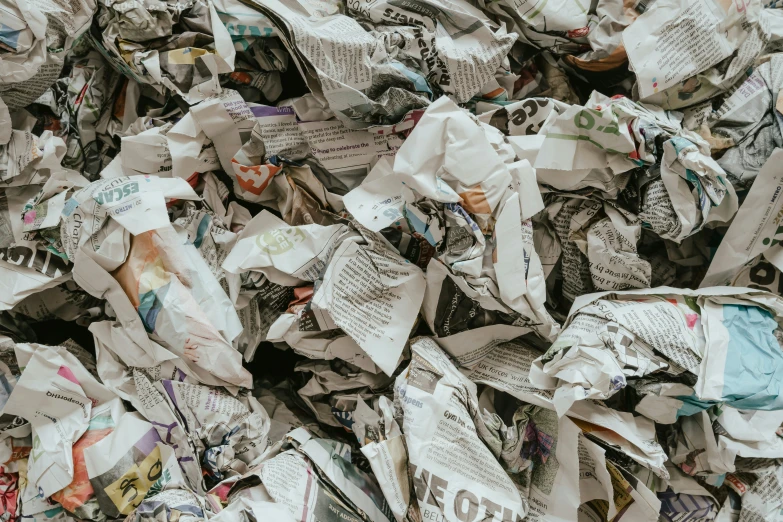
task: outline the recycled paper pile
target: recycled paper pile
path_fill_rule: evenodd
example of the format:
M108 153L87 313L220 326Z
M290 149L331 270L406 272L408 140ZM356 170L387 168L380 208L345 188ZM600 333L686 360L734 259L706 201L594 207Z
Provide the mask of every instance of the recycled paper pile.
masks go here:
M783 1L774 0L424 0L0 0L0 522L86 521L169 522L783 522Z

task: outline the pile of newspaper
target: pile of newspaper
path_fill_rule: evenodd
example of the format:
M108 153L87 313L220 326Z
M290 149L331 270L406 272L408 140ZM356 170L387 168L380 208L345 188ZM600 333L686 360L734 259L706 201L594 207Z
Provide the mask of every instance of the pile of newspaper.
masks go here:
M270 522L783 522L783 1L769 0L0 0L0 521Z

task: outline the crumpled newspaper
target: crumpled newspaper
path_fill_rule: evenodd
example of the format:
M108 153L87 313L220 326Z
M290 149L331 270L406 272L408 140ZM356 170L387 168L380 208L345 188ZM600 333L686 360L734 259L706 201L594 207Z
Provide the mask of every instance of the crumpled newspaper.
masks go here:
M205 521L398 522L783 522L783 2L772 0L477 1L453 0L160 0L108 1L0 0L0 522L198 522Z

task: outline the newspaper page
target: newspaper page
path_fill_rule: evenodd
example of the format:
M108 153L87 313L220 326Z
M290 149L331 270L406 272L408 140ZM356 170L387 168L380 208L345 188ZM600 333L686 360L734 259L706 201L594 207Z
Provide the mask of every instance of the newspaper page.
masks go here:
M409 70L406 75L422 86L421 91L426 86L425 79L452 95L459 103L463 103L491 81L493 73L500 64L499 58L506 53L518 34L506 32L505 28L496 29L496 25L488 19L487 15L469 3L458 0L449 1L429 0L419 7L382 0L360 0L349 5L350 13L366 18L381 26L405 21L414 26L406 51L423 62L421 70ZM417 73L421 78L414 78Z
M427 323L438 339L441 346L462 365L469 366L489 352L500 342L508 341L531 331L532 320L508 308L499 298L482 288L473 288L463 279L453 274L441 263L433 259L427 267L426 287L422 307L422 312Z
M701 304L706 338L710 341L705 346L704 356L695 388L696 394L701 400L727 401L731 406L739 409L780 410L781 398L777 392L771 391L783 385L783 375L773 371L759 375L751 368L756 368L775 365L772 361L783 358L776 335L780 335L782 330L775 318L783 308L783 299L773 294L759 295L756 302L751 298L739 299L733 296L715 297L703 300ZM749 324L756 324L761 331L758 335L747 335Z
M169 444L184 476L188 488L198 493L205 492L204 475L200 465L199 450L203 450L203 443L197 439L189 437L187 430L177 413L173 410L175 404L170 400L162 382L166 377L160 372L145 372L146 369L134 368L130 371L134 387L134 394L137 410L153 424L159 438Z
M297 116L292 106L284 106L272 107L263 105L253 104L250 107L256 122L254 133L258 133L263 143L266 155L278 155L295 158L307 153L307 144L297 120Z
M32 297L35 293L54 288L70 279L74 264L60 257L48 250L42 250L23 245L0 247L0 310L10 310L20 303L27 297Z
M282 522L293 522L296 520L289 512L284 505L278 503L267 501L260 501L239 497L230 501L227 507L211 518L217 522L234 522L238 520L272 520Z
M744 264L732 279L730 285L736 287L745 287L766 290L770 292L779 294L783 293L783 273L774 265L768 261L762 255Z
M296 519L308 522L394 522L394 517L374 479L352 465L350 461L350 447L340 442L314 438L305 428L298 428L287 435L286 441L294 447L263 463L260 476L265 488L276 502L285 506ZM340 458L339 465L331 462Z
M532 363L541 355L541 351L519 340L501 343L496 346L483 357L469 366L461 370L467 378L476 383L487 384L498 390L503 391L527 403L547 408L552 408L553 391L537 389L529 380L529 376Z
M607 443L620 447L633 459L652 469L657 473L665 473L663 465L665 457L663 450L655 440L655 434L652 421L639 416L617 413L596 401L576 401L566 413L571 419L579 422L582 430ZM548 409L555 409L554 392L544 389L536 385L531 377L531 370L541 351L531 346L522 339L499 344L482 358L475 361L466 368L462 368L461 372L477 384L485 384L497 390L505 392L527 403Z
M492 215L508 199L507 190L514 182L510 169L492 143L494 129L477 125L470 115L446 97L442 97L425 112L411 136L401 146L395 157L391 173L380 163L377 171L346 196L345 203L363 226L376 231L403 217L403 205L408 219L413 222L417 216L409 217L416 211L414 206L405 204L423 196L438 202L459 204L466 211L471 213L482 232L489 233L493 219ZM416 193L403 197L403 185ZM440 240L433 237L430 241L435 246ZM424 236L425 230L416 230Z
M395 386L395 400L403 409L403 429L407 444L415 491L423 519L442 517L450 521L475 518L516 520L529 514L530 506L476 432L475 419L477 408L476 385L457 372L445 355L432 339L422 338L413 342L411 364L397 379Z
M56 318L68 321L75 321L80 318L97 316L103 306L100 301L79 289L75 283L71 280L49 289L41 291L27 297L13 307L13 311L20 314L38 321L50 320Z
M275 343L285 342L296 353L312 359L322 359L328 361L338 359L349 363L365 371L375 374L381 371L372 359L357 343L353 338L342 333L329 315L323 310L308 306L303 306L299 316L287 313L280 316L270 325L266 340ZM312 295L312 289L309 290L308 300Z
M162 441L153 425L145 420L137 413L126 413L120 420L115 430L108 436L85 450L84 455L88 474L102 512L108 516L117 518L132 513L141 503L147 497L169 488L186 487L186 483L172 448Z
M603 209L608 217L593 223L587 231L587 257L590 264L590 271L594 288L598 290L623 290L631 288L648 288L652 286L652 265L646 260L640 258L637 245L642 233L642 225L640 221L628 222L625 216L609 205L604 205Z
M716 252L700 287L727 285L738 286L751 286L735 284L735 280L745 264L762 255L779 270L783 266L781 248L778 244L783 237L783 224L781 220L783 216L783 173L779 172L779 166L783 158L783 149L775 149L761 170ZM762 287L775 288L769 285L776 276L768 277L765 273L774 274L770 271L749 279L758 279L760 283L770 279L769 283L759 285Z
M376 134L363 130L350 129L342 122L338 120L323 122L300 122L298 126L309 146L310 151L328 171L339 178L349 189L353 189L367 174L371 168L380 157L388 157L392 159L402 144L403 140L395 134L390 135Z
M373 521L388 522L393 522L393 518L386 500L373 478L359 470L355 469L353 473L341 470L336 466L331 465L330 461L335 458L335 453L339 451L346 456L350 456L350 448L343 448L341 443L322 444L303 428L298 428L288 435L289 439L295 442L298 451L308 457L312 463L316 465L334 486L356 507L358 512Z
M121 271L110 273L81 250L77 251L75 279L81 287L93 296L102 296L108 300L132 343L149 358L144 366L154 365L176 356L198 376L200 381L214 385L227 385L230 381L237 385L250 384L250 375L241 365L241 354L236 351L216 327L220 325L228 332L236 332L236 327L241 325L230 301L204 262L203 270L194 271L187 255L163 256L159 250L161 237L156 230L156 238L151 237L151 233L135 237L141 241L137 254L145 262L137 263L131 255ZM161 277L150 281L150 287L139 290L138 278L149 263L162 267ZM171 240L167 243L172 249L182 242L173 230L161 231ZM159 288L165 289L163 296L170 300L141 299L145 293L154 296ZM181 282L185 272L189 275L190 289ZM151 325L151 333L159 332L154 341L148 337L147 330ZM177 330L174 325L188 324L188 330ZM191 245L182 245L182 249L195 248ZM191 318L186 321L179 315L186 315ZM188 341L192 337L200 342Z
M85 450L112 433L121 416L125 411L120 399L116 397L110 401L95 407L91 413L92 417L87 430L84 435L77 440L73 447L74 471L74 480L65 488L51 496L52 500L60 503L64 508L80 517L89 518L100 516L101 512L88 476L84 454Z
M34 351L30 360L25 365L25 371L17 383L3 410L7 414L19 415L29 419L33 427L33 450L29 461L28 478L32 485L33 497L42 491L42 496L46 497L68 486L74 478L74 464L72 446L88 429L93 409L97 406L114 398L113 394L101 384L72 356L63 349L59 352L56 348L42 346ZM30 415L32 409L36 414Z
M123 228L133 234L138 234L169 225L169 220L165 200L170 199L196 200L198 196L185 180L176 178L161 178L153 176L128 176L96 181L84 188L75 192L67 201L63 210L60 228L63 251L70 261L74 259L78 250L84 248L92 252L99 253L107 237L120 233ZM111 257L111 247L115 241L106 241L107 256ZM113 252L124 259L124 253Z
M0 66L0 93L10 108L17 109L29 105L45 92L60 76L66 52L72 47L75 39L89 28L97 4L90 0L82 0L67 3L49 0L31 0L19 4L9 2L0 7L3 23L1 33L4 51Z
M227 89L195 106L190 113L197 127L213 142L223 170L228 173L233 171L231 163L233 157L247 139L255 124L255 119L251 109L238 92Z
M169 348L219 377L238 385L249 387L249 373L241 365L241 354L234 349L230 343L241 331L241 324L232 303L193 246L185 245L174 248L181 241L171 226L138 235L132 238L126 261L112 274L136 309L147 331L153 334ZM156 278L150 279L144 276L156 267Z
M695 389L699 401L727 401L736 408L776 409L777 395L766 392L769 386L776 387L780 378L774 372L750 382L746 379L747 367L760 358L780 356L775 336L780 327L768 310L777 314L782 303L779 297L760 290L725 287L690 290L663 287L658 289L591 294L577 299L562 334L545 355L534 361L530 380L542 389L555 389L555 406L561 414L578 401L589 396L607 398L626 385L626 377L646 375L661 369L675 376L687 371L698 377ZM763 324L764 338L748 341L745 325ZM558 386L557 381L562 378L572 386ZM585 382L592 384L590 390L583 386ZM754 350L746 352L751 344Z
M606 501L607 510L605 514L606 520L613 520L617 513L617 507L614 500L614 490L611 477L607 467L604 449L580 432L578 443L579 471L579 489L580 495L579 520L583 517L592 522L597 522L605 517L591 517L589 507L585 505L596 500Z
M626 123L628 116L616 108L610 99L594 91L585 106L574 105L569 107L560 114L553 113L539 132L545 136L533 166L537 168L566 171L597 168L609 168L615 175L630 170L636 166L630 157L635 150L635 145Z
M569 417L559 417L554 410L514 401L509 403L505 394L497 393L491 388L485 388L479 399L479 407L485 422L477 427L481 437L495 454L499 453L500 462L523 496L529 502L529 510L526 519L538 521L551 520L575 520L579 504L579 483L578 440L581 430ZM536 451L528 451L530 439L538 440Z
M356 341L359 345L388 376L393 374L414 324L424 296L424 274L419 268L390 250L377 241L379 248L363 247L353 241L346 240L336 249L313 298L313 307L328 311L334 322Z
M656 3L652 8L641 15L634 24L634 30L623 32L623 42L627 50L631 66L638 77L638 84L641 97L646 98L675 85L718 63L733 52L745 36L745 31L725 31L740 18L739 10L731 3L727 7L712 0L665 0Z
M701 329L700 317L691 309L687 298L674 295L668 300L661 296L647 295L639 301L599 299L586 306L577 308L576 304L561 334L546 354L535 361L532 377L533 382L546 389L552 389L554 382L547 380L559 373L572 383L572 387L556 386L555 403L561 415L574 401L584 398L607 398L626 385L626 377L639 377L662 369L676 375L687 369L697 374L706 341L704 333ZM582 384L590 382L592 388L586 389ZM607 350L607 342L611 339L611 348Z
M778 117L773 102L777 97L783 69L783 57L776 57L754 69L753 73L741 83L730 89L720 106L699 124L695 122L688 127L702 134L710 142L712 149L724 151L717 161L728 174L729 178L738 190L743 190L751 187L767 160L777 147L783 146Z
M546 285L543 267L534 246L532 219L523 219L519 195L513 194L506 202L495 225L496 245L494 255L494 264L501 298L507 305L520 314L534 320L533 328L544 338L553 338L558 328L554 321L544 307L546 299Z
M411 486L407 466L408 455L401 429L394 419L394 405L388 398L381 396L375 411L361 399L357 400L356 409L353 414L353 421L352 429L362 447L361 451L368 460L393 514L398 522L404 522L411 505Z
M161 383L168 401L173 405L173 409L180 417L183 425L189 428L191 436L201 441L206 446L202 449L204 456L204 470L213 477L222 478L237 474L244 474L267 448L267 436L269 429L269 417L262 407L254 411L238 397L234 397L227 393L204 386L163 379Z
M121 138L120 162L124 175L142 175L146 174L170 178L172 169L172 156L165 133L170 126L164 127L154 127L132 136L125 136Z
M265 209L250 221L241 234L236 244L222 264L223 269L231 273L239 273L249 270L261 272L272 282L284 286L297 286L300 282L317 280L346 235L350 234L348 227L342 224L324 226L315 224L292 227Z
M729 474L727 478L727 485L742 498L738 516L738 520L768 520L776 522L781 521L780 510L783 505L782 499L783 487L783 474L778 466L771 468L765 466L761 469Z

